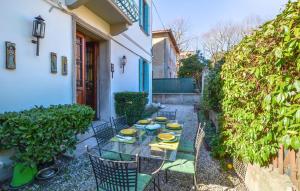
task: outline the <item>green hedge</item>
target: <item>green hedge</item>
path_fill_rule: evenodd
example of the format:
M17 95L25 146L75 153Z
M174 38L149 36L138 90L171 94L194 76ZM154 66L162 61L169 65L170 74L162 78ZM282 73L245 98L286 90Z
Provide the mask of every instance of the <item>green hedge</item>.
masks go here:
M266 166L276 153L280 144L284 144L286 148L290 148L298 150L300 147L300 2L288 2L285 10L273 20L264 24L256 31L252 35L245 38L231 51L226 56L226 62L222 68L222 77L224 81L223 89L224 97L222 103L224 130L223 134L226 138L227 151L234 156L247 162L256 163Z
M203 104L203 108L206 110L213 110L217 112L221 112L221 107L222 95L222 82L220 73L221 71L221 65L218 64L215 68L211 69L206 80L206 84L204 88L204 92L202 104Z
M16 161L31 164L38 164L51 161L56 155L66 150L75 148L76 140L76 134L85 132L92 121L95 113L90 107L79 105L58 105L56 106L50 106L49 108L39 107L20 112L6 113L0 115L0 149L17 148Z
M120 93L115 93L115 106L116 114L119 116L126 115L128 120L128 122L130 125L134 124L137 120L141 119L147 103L148 103L148 94L143 92L118 92Z

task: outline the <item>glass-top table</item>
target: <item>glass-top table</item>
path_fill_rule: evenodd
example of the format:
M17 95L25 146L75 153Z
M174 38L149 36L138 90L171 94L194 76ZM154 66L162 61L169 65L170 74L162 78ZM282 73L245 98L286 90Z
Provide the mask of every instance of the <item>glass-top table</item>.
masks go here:
M106 151L113 152L121 154L125 154L133 156L138 155L139 157L157 159L165 160L170 161L175 161L178 147L182 131L182 130L177 131L173 130L166 129L164 124L159 124L163 127L159 129L159 132L170 132L174 134L177 138L178 140L178 144L174 145L170 148L169 149L167 144L167 148L163 148L166 144L164 143L157 143L156 140L156 135L151 131L146 130L141 128L136 128L137 130L137 134L135 138L134 138L136 141L132 143L121 142L116 140L116 137L114 137L115 140L111 140L106 143L101 149L102 151Z

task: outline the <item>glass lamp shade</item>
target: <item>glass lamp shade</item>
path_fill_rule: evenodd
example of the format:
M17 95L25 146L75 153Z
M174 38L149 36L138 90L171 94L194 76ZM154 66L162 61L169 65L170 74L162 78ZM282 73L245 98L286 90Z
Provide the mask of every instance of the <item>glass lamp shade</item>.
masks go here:
M122 57L121 64L123 66L125 66L127 62L127 59L125 55Z
M40 16L37 17L36 16L34 22L33 20L33 25L32 36L39 38L44 38L45 34L45 25L46 25L43 18Z

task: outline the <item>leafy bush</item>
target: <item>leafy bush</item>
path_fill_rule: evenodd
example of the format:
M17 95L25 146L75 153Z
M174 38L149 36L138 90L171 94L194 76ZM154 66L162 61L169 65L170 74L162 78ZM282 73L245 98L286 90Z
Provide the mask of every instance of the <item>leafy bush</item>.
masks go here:
M205 109L209 110L213 110L217 112L221 112L222 91L222 81L220 73L221 73L221 67L224 62L223 59L216 64L215 68L212 68L210 71L206 80L206 84L204 89L203 100Z
M226 62L223 66L221 75L224 82L223 88L224 98L222 102L224 129L225 143L229 152L234 156L247 162L256 163L266 166L276 153L280 144L284 144L285 147L298 150L300 147L300 26L300 1L288 3L285 10L273 20L264 24L250 36L244 38L240 44L227 54L226 58Z
M206 60L198 51L196 54L190 55L187 58L180 60L181 65L178 72L178 77L182 78L186 78L191 77L195 79L197 88L199 88L200 90L201 84L201 74L203 69L206 64L207 61Z
M226 148L223 143L223 135L222 135L219 130L218 132L210 120L206 118L203 111L198 112L198 116L199 122L204 123L206 124L204 129L205 133L205 135L204 139L205 143L208 148L208 150L211 150L211 155L216 158L221 159L223 159L227 157L228 155L226 152Z
M58 154L68 149L74 149L76 142L76 133L83 133L87 129L94 117L94 112L90 107L79 105L59 105L57 106L50 106L49 108L39 107L17 113L5 113L0 115L0 148L10 149L11 148L17 148L16 160L19 162L26 163L30 165L35 164L39 164L49 162Z
M142 115L145 109L145 107L148 102L148 94L144 92L120 92L115 94L115 104L116 114L119 116L126 115L129 125L133 124L138 120L142 118Z

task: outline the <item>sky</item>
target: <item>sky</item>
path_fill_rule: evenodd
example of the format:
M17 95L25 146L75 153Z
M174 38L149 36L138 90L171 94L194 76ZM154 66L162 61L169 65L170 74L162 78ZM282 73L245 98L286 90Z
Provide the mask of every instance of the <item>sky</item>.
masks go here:
M259 17L265 20L269 20L273 18L281 12L288 0L153 0L162 21L166 28L173 21L178 18L182 18L188 21L189 25L189 36L200 36L216 25L221 22L240 22L248 17ZM153 10L153 30L163 29L161 22L155 10Z

